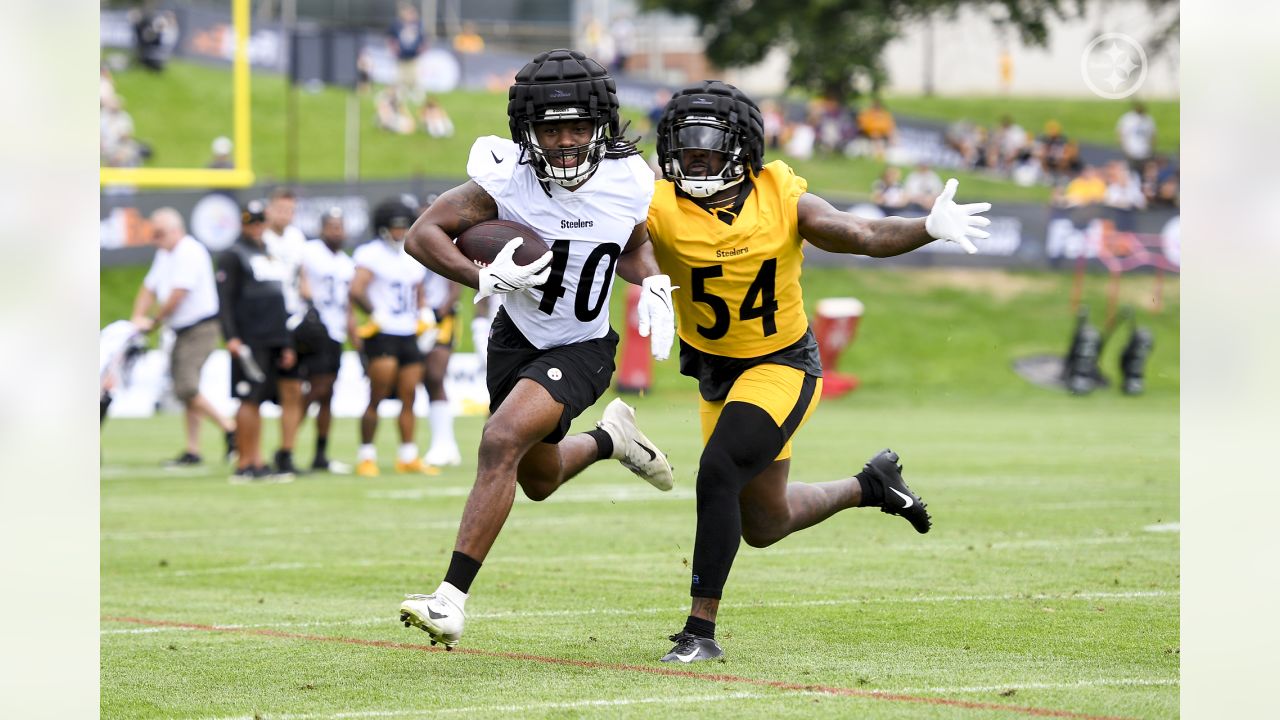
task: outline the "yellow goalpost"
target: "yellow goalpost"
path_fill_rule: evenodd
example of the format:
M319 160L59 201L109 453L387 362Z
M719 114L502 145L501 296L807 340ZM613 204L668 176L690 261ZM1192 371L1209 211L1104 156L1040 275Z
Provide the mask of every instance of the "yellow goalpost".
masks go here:
M233 121L234 167L229 169L195 168L100 168L100 184L104 186L123 185L142 187L249 187L255 180L251 164L250 87L250 71L248 55L250 0L232 0L232 15L235 40L233 63Z

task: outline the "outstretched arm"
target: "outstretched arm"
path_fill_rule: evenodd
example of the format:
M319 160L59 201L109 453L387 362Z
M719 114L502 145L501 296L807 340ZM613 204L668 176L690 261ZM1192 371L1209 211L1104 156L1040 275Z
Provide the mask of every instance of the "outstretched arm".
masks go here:
M988 237L989 233L981 229L990 224L990 220L979 214L990 209L990 203L955 204L953 199L958 183L952 178L947 183L927 218L889 217L875 220L862 218L837 210L826 201L806 192L798 202L798 223L801 236L819 248L832 252L865 255L875 257L890 257L912 251L937 239L958 242L969 254L977 251L971 239Z
M619 259L617 267L617 275L632 284L641 285L646 277L662 274L654 256L647 229L647 224L643 222L634 226L631 236Z

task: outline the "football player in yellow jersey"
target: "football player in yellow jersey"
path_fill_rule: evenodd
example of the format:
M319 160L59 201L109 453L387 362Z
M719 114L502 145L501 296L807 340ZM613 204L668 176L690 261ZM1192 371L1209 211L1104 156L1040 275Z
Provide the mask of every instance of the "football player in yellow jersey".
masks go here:
M826 251L885 257L905 253L942 238L975 253L971 238L986 238L988 203L958 205L952 201L958 183L950 179L927 219L886 218L872 221L839 211L807 190L807 183L780 160L763 165L763 124L758 106L736 87L717 81L705 81L673 95L658 125L658 156L665 179L657 181L646 224L660 269L684 290L673 294L678 322L681 373L698 379L704 447L696 481L697 526L692 569L692 608L684 629L670 638L676 644L661 661L685 663L716 658L724 653L714 639L715 619L725 583L741 540L761 548L850 507L873 507L906 518L919 533L929 532L931 521L924 502L903 481L897 454L882 450L857 475L821 484L788 483L792 437L816 407L823 381L817 345L804 311L800 279L804 240Z

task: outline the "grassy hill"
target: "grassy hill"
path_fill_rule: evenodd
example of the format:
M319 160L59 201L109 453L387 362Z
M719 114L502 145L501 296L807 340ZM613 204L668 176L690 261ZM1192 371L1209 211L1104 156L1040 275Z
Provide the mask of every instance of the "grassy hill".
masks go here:
M209 159L209 144L216 135L231 135L231 87L229 70L177 62L160 75L128 69L116 76L117 87L134 119L137 136L153 145L153 166L202 167ZM457 132L453 138L435 139L422 134L401 137L375 128L372 98L361 97L360 176L367 179L414 176L462 177L469 147L476 135L507 134L506 99L503 93L457 91L437 96L454 120ZM894 97L888 103L895 112L942 119L968 118L992 124L1004 113L1012 114L1026 129L1037 132L1050 117L1061 120L1069 134L1084 140L1115 146L1114 124L1127 105L1102 101L999 98L926 98ZM343 177L346 90L325 87L317 92L299 92L298 176L303 180L335 180ZM252 80L253 164L260 179L267 182L285 178L285 133L286 85L281 75L255 73ZM866 158L818 157L808 161L789 161L817 193L865 197L884 164ZM980 174L959 172L962 200L1048 201L1047 187L1026 188ZM1162 152L1178 146L1178 102L1151 102L1150 106L1160 127L1159 141ZM638 131L648 124L638 113L628 113ZM648 154L652 145L641 145Z

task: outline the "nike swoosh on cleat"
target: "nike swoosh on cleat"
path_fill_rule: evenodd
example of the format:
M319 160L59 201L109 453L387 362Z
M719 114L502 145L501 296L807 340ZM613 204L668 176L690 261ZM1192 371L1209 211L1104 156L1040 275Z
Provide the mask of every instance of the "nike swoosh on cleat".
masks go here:
M440 614L428 608L428 614L430 618L434 620L443 619L449 617L447 614Z
M499 158L491 149L491 155L494 159L495 163L500 164L504 161L504 158Z
M914 501L910 496L899 491L894 488L890 487L889 489L901 498L902 498L905 503L902 509L904 510L909 508L914 505Z
M651 449L641 443L637 440L633 441L649 455L650 461L656 460L656 453Z
M698 650L696 649L686 655L676 654L675 653L675 657L682 662L687 663L691 662L698 654Z

